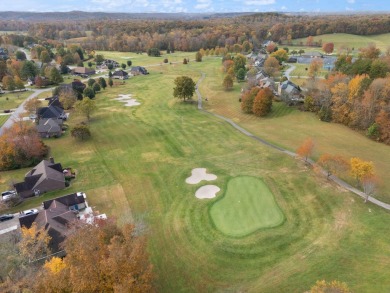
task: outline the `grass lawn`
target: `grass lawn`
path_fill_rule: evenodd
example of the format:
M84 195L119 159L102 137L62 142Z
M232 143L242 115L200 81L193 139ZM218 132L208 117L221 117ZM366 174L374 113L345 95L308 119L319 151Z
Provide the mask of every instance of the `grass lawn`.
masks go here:
M298 77L304 77L308 76L308 75L310 64L305 64L293 63L295 64L291 64L296 67L290 74L291 76ZM318 72L317 76L320 77L325 77L325 75L329 73L326 69L325 71L323 68Z
M1 126L7 121L10 116L11 115L0 115L0 126Z
M375 196L382 200L390 203L390 180L388 180L390 172L390 147L386 145L368 139L365 135L350 129L347 127L339 124L322 122L312 113L302 112L294 108L289 107L282 103L274 103L272 113L265 118L259 118L253 115L246 114L242 113L238 100L242 84L235 83L233 91L226 92L222 90L221 84L223 79L223 74L219 67L220 61L210 59L207 61L216 64L213 66L206 66L203 69L207 77L199 87L201 92L204 96L208 96L208 102L204 103L205 108L210 111L230 118L251 132L275 144L286 148L292 151L296 150L306 138L312 137L315 142L315 149L313 158L318 159L321 154L326 153L344 155L347 159L356 156L369 161L373 161L377 173L381 179L381 183L377 188Z
M32 93L29 91L24 91L22 92L18 92L8 93L0 95L0 112L4 111L2 110L7 110L16 108Z
M377 35L365 36L356 35L340 33L333 34L327 34L316 36L314 36L314 41L322 40L322 43L334 42L336 54L341 47L346 47L353 48L356 52L359 48L366 47L370 43L374 43L383 53L388 49L389 45L390 33ZM298 47L292 46L288 49L293 50L305 49L303 50L307 51L322 51L322 48L308 47ZM303 38L299 39L294 39L292 43L297 44L301 42L306 45L307 38Z
M77 173L77 179L65 190L49 193L18 206L20 210L38 205L45 199L75 191L86 191L90 206L119 220L145 224L149 241L148 248L156 276L156 287L159 292L305 292L319 279L333 280L337 279L346 282L354 292L390 292L389 266L390 262L389 213L371 204L366 204L355 196L336 187L295 159L262 145L237 131L228 124L196 109L196 104L180 102L172 97L173 80L179 75L189 75L197 81L202 70L207 75L199 90L209 98L207 109L224 114L257 134L293 149L308 135L315 135L317 150L326 149L331 152L355 152L354 148L370 159L376 151L387 169L385 161L390 153L381 151L388 147L370 141L350 130L331 124L315 122L314 116L279 105L269 119L258 119L248 115L237 114L239 85L230 92L221 91L222 75L220 70L221 60L205 57L204 62L150 67L150 75L131 78L123 84L103 91L95 98L98 110L92 117L90 124L92 139L82 142L76 141L67 134L59 139L44 140L50 147L51 155L65 167L73 167ZM192 169L202 167L219 176L213 183L221 188L221 195L226 192L230 181L240 176L247 176L264 180L285 216L284 223L274 228L258 230L245 237L231 237L217 230L208 212L218 199L200 200L193 196L198 186L187 185L185 181ZM20 181L28 169L0 173L0 188L6 190L11 180ZM132 94L142 105L135 107L126 107L114 99L120 94ZM68 124L72 126L84 119L72 112Z
M225 195L212 205L210 212L211 217L217 229L227 235L235 237L242 237L254 232L259 229L266 228L271 228L282 224L284 217L282 212L275 201L274 196L264 181L257 178L240 176L236 178L231 179L228 183Z

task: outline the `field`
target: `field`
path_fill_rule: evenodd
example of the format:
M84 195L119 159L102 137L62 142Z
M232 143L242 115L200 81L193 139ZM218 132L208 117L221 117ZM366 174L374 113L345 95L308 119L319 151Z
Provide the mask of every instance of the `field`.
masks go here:
M316 36L314 36L314 41L322 40L322 43L333 42L335 46L335 52L336 54L341 47L348 47L352 49L357 50L360 48L365 47L370 43L374 43L383 53L389 48L390 33L386 34L375 35L369 36L351 35L351 34L336 33L334 34L327 34ZM321 48L307 47L299 47L291 46L289 50L298 50L302 48L307 51L312 51L321 50ZM299 39L294 39L293 42L295 44L299 44L300 42L306 43L307 38L303 38Z
M24 91L22 92L16 92L4 94L0 95L0 112L5 111L3 110L8 110L16 108L32 93L28 91Z
M8 121L9 115L0 115L0 126L2 126L6 121L7 119Z
M253 177L245 177L241 176L229 180L226 192L210 209L210 215L217 229L229 236L238 237L246 236L260 229L267 228L271 228L282 224L284 217L282 212L276 203L272 193L263 181Z
M302 78L303 77L307 77L308 75L310 64L305 64L293 63L295 64L291 64L296 67L291 73L290 76L293 77L298 77ZM325 77L325 75L329 73L327 70L322 69L318 72L317 77Z
M156 276L156 285L159 292L304 292L319 279L331 280L336 279L346 282L354 292L390 292L389 266L390 262L389 212L365 203L356 196L334 186L300 162L243 135L228 124L208 114L197 110L196 104L180 102L172 97L173 79L184 74L198 80L202 71L207 74L199 89L209 99L205 106L208 110L225 115L256 134L293 150L308 136L313 136L317 145L316 156L324 150L334 153L355 154L367 159L375 160L378 170L388 173L390 168L388 147L368 140L363 136L341 126L319 122L314 116L277 104L270 118L260 119L240 113L238 100L241 83L230 92L221 91L222 74L220 70L220 59L206 57L202 63L149 66L150 75L134 77L122 84L98 93L96 99L98 110L91 120L92 139L78 143L67 134L61 138L44 141L51 147L51 155L64 166L76 169L77 179L65 190L46 194L28 201L17 209L38 206L44 199L76 191L85 191L90 205L101 212L117 218L119 222L131 221L144 226L149 239L148 248ZM184 183L193 168L204 167L219 178L212 183L221 188L220 195L228 191L230 181L241 176L263 179L286 220L277 227L257 230L246 236L231 237L216 228L210 216L210 209L220 199L200 200L193 195L198 187ZM11 180L20 181L27 169L0 173L0 188L5 189ZM124 107L122 103L112 100L120 94L132 94L142 104L137 107ZM123 53L125 57L135 57L136 65L154 65L158 59ZM72 112L68 123L72 126L83 118ZM242 199L245 194L239 193L237 198ZM388 185L382 190L390 190Z

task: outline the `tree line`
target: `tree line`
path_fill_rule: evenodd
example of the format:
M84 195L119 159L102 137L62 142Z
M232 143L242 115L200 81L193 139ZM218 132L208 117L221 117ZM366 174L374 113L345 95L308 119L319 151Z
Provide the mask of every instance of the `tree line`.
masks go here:
M28 30L28 36L42 40L49 40L66 41L74 38L78 39L68 41L68 44L73 42L80 45L86 49L141 52L146 52L150 48L157 48L164 51L170 48L182 51L197 51L202 48L224 47L228 45L241 44L248 40L256 49L260 46L263 40L268 39L281 43L291 43L293 39L330 33L347 33L359 35L369 35L387 33L390 27L390 15L386 14L366 15L322 15L318 16L298 15L289 15L277 13L261 13L247 16L214 19L182 20L96 20L30 23L16 21L11 28L8 21L0 21L0 30L15 28ZM19 36L7 35L5 43L11 41L20 44L26 36Z

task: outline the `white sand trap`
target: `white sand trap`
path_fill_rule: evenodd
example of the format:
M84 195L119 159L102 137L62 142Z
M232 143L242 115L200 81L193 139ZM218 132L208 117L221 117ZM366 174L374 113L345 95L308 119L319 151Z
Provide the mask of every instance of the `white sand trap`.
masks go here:
M136 99L132 98L132 94L126 94L128 95L122 94L120 94L119 93L118 98L113 99L124 103L125 103L124 107L125 106L129 107L136 106L140 105L142 103L137 102Z
M217 186L213 185L206 185L201 187L196 191L195 196L200 199L208 199L216 197L216 192L217 194L220 190L221 189Z
M137 102L135 99L131 99L125 102L128 102L124 105L128 107L137 106L141 104L142 103Z
M196 168L192 170L191 176L186 179L186 183L191 184L197 184L203 180L210 181L217 179L217 176L213 174L207 174L206 172L206 168Z

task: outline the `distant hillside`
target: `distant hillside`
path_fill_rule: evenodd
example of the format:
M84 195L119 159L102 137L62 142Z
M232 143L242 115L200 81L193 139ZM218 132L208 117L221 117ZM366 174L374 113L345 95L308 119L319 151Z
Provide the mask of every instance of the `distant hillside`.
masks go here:
M17 21L42 22L53 21L64 21L71 20L75 21L90 20L119 20L142 19L178 20L183 19L187 20L194 19L224 18L228 18L252 14L250 13L116 13L94 12L73 11L67 12L23 12L5 11L0 13L0 20Z

